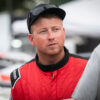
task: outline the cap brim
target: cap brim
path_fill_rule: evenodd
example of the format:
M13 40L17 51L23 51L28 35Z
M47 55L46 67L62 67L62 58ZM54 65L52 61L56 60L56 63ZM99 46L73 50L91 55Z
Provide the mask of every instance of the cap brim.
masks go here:
M63 20L66 14L64 10L59 8L52 8L48 9L44 11L41 13L40 14L48 12L47 13L58 15L57 16Z

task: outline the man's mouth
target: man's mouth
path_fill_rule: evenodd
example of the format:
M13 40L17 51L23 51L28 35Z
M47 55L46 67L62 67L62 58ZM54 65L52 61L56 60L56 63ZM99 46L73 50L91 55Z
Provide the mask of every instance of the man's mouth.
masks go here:
M53 47L57 45L57 43L52 43L48 45L49 47Z

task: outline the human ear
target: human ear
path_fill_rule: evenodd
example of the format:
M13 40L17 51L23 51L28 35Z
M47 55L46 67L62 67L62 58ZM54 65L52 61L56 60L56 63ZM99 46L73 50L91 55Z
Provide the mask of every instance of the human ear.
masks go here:
M65 34L65 28L63 26L63 30Z
M28 34L28 38L30 42L32 45L33 47L34 45L34 38L32 34Z
M64 26L63 29L64 35L66 38L66 32Z

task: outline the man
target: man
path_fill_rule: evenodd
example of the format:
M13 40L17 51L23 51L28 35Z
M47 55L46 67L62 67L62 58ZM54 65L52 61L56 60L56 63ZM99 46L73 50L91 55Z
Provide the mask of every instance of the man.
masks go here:
M87 60L73 55L69 53L67 49L64 47L65 35L65 30L63 26L63 20L66 14L64 10L59 8L55 5L49 4L40 4L30 11L28 15L27 21L28 27L30 34L28 34L28 37L32 46L35 46L37 54L36 55L35 59L22 66L11 73L11 95L13 100L65 100L70 99L73 92L84 70Z
M81 79L80 80L72 96L74 98L77 100L100 100L100 43L95 49L92 54L87 64L84 72Z

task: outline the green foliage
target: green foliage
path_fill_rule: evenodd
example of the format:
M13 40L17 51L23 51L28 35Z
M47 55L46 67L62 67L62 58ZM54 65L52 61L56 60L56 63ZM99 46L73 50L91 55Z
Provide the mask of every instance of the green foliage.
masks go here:
M37 0L0 0L0 11L9 10L12 9L13 10L21 8L20 9L27 9L25 8L25 5L24 5L26 1L28 3L28 2L33 2L33 6L34 6L34 2L36 2ZM48 0L48 2L58 5L71 1L71 0ZM40 0L40 1L43 1L47 3L46 0ZM39 0L38 0L39 1Z
M0 0L0 11L6 10L6 1L4 0Z
M54 4L59 5L66 3L70 1L73 1L71 0L50 0L50 3Z
M36 5L42 3L46 3L59 5L65 3L66 3L70 1L72 0L0 0L0 12L3 11L7 11L11 13L11 14L15 16L20 16L18 17L23 16L27 15L26 14L29 10L30 9L34 7Z

